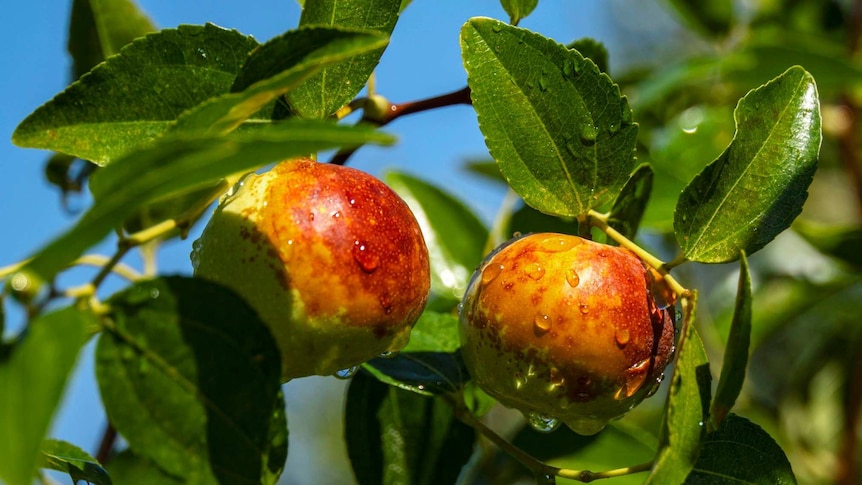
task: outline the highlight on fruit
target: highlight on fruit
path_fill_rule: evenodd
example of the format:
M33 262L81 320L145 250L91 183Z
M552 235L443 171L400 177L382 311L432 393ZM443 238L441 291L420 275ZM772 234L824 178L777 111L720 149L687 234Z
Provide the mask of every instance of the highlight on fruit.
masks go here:
M522 411L534 429L550 432L563 422L580 435L596 434L611 420L624 414L656 391L673 354L675 333L673 303L654 272L630 251L569 235L549 233L527 235L506 243L488 256L473 275L461 305L460 318L464 361L477 385L504 405Z
M361 170L302 159L283 162L262 175L249 175L223 198L193 249L192 258L196 276L229 286L253 306L270 329L282 353L284 380L311 375L351 376L357 365L374 357L399 351L408 341L410 331L424 309L430 289L430 272L427 248L418 223L406 203L384 183Z

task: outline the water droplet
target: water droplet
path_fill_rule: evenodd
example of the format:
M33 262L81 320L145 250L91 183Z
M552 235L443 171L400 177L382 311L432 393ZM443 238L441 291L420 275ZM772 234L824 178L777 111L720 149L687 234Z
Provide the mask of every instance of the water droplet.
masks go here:
M541 336L548 332L551 326L551 322L549 316L545 314L537 314L534 320L534 332L537 336Z
M526 88L530 90L531 90L535 87L535 83L531 80L528 80L525 84Z
M492 26L492 31L496 33L500 33L502 31L502 27L500 24L494 23Z
M628 125L632 123L632 110L628 107L627 103L624 103L621 108L621 121L623 125Z
M159 297L160 293L160 291L156 288L152 288L150 291L150 298L155 299L156 299Z
M196 51L197 55L203 59L205 59L207 58L207 54L205 50L202 48L198 48Z
M609 133L614 134L618 132L620 127L619 124L613 123L611 123L608 128L609 132Z
M501 44L500 46L499 44L495 46L495 52L500 53L502 50Z
M352 251L354 259L357 262L364 272L369 273L373 273L378 268L380 260L378 255L374 252L370 250L366 244L356 239Z
M514 378L514 382L515 390L519 390L523 388L523 387L526 383L527 380L525 376L521 373L516 373Z
M525 271L530 278L537 281L541 279L545 274L545 269L540 264L536 263L530 263L525 267Z
M539 78L538 83L540 90L544 92L548 89L549 82L545 76L544 74Z
M348 368L342 369L335 372L334 376L339 379L348 379L354 376L359 370L359 366L353 366Z
M640 361L625 371L626 384L622 388L618 390L615 396L616 399L622 399L630 397L636 393L641 388L645 381L652 360L648 358Z
M580 313L585 314L589 313L589 308L587 304L583 303L582 303L578 305Z
M553 387L561 387L565 384L565 379L563 375L559 370L555 368L551 368L549 372L549 380Z
M615 334L615 340L619 346L624 346L629 343L630 339L630 333L628 329L624 328L617 328Z
M565 277L567 282L572 288L576 288L580 282L580 276L574 268L570 268L566 273Z
M582 142L589 144L595 142L598 135L598 130L593 124L585 123L581 126L580 135Z
M313 212L309 212L308 216L308 220L310 221L314 221L315 217L315 214Z
M493 263L488 265L483 269L482 274L482 282L485 286L498 277L504 268L504 265L497 263Z
M529 412L526 417L529 424L534 430L545 433L549 433L555 430L560 426L561 422L556 418L534 412Z
M348 203L351 207L355 207L356 205L356 201L354 198L350 198L348 199Z
M561 252L569 250L582 241L577 238L571 237L561 237L551 236L537 243L536 250L544 252Z
M337 219L341 217L340 211L335 211L330 214L330 216L333 218Z
M395 358L399 353L398 351L390 351L389 350L382 352L379 356L380 358L389 359Z

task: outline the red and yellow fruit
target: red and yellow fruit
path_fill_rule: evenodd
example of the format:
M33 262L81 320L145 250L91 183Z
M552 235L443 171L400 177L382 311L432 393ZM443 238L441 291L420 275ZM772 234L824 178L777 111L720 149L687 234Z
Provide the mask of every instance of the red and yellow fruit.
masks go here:
M268 172L247 177L235 193L225 198L217 209L194 248L195 275L227 285L251 304L272 332L282 354L284 379L313 375L328 375L354 366L383 353L401 350L408 340L410 330L422 312L429 293L430 273L427 250L420 228L408 206L383 182L359 170L301 159L281 163Z
M664 288L653 290L655 275L630 251L563 234L533 234L514 240L488 256L473 276L464 298L461 310L463 357L472 376L480 387L503 404L522 411L536 428L549 430L561 421L580 434L595 434L610 420L620 416L642 401L658 384L673 352L674 338L673 317L659 296Z

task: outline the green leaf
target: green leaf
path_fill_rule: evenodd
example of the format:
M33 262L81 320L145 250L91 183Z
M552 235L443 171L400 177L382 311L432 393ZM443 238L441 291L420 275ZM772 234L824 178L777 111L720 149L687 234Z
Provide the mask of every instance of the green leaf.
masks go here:
M517 233L526 234L530 233L551 232L565 234L578 234L578 224L575 219L568 217L559 217L545 214L527 205L523 205L511 215L506 234L511 235Z
M627 238L633 241L636 234L651 194L654 175L652 168L647 164L642 164L635 170L615 201L610 212L608 219L609 225Z
M106 467L110 475L117 484L124 485L181 485L185 483L179 477L175 477L168 474L151 461L134 453L131 449L126 449L112 458Z
M469 374L459 353L429 352L402 352L391 358L377 357L363 364L363 368L380 381L392 386L426 396L450 393L458 391L469 379Z
M741 483L757 485L793 485L797 483L790 464L783 451L768 433L755 424L744 418L731 414L721 423L720 428L707 436L702 445L700 456L692 472L684 483L688 484L709 485L721 485L729 483Z
M601 72L608 73L609 63L609 54L604 44L592 38L587 37L571 42L566 48L577 50L583 57L588 58L594 62Z
M289 31L259 47L252 53L238 74L230 92L203 103L180 117L172 131L199 135L228 133L280 96L302 84L305 80L331 65L388 44L388 38L372 33L330 28L313 27Z
M324 118L329 116L352 100L363 88L367 80L377 65L385 48L385 44L379 48L336 65L327 67L320 73L289 94L288 98L292 108L302 116L308 118ZM394 29L402 6L402 0L307 0L304 4L300 22L300 26L317 25L351 28L375 31L388 37Z
M209 24L204 26L181 26L176 29L166 29L137 40L123 48L118 55L99 65L22 121L13 134L13 142L19 146L54 150L106 166L126 152L151 141L166 131L181 113L214 96L227 92L249 52L258 45L254 38Z
M75 484L82 480L95 485L112 485L111 478L98 462L86 452L76 446L64 441L49 439L43 441L41 449L42 457L42 467L68 473Z
M749 354L752 320L752 298L751 279L747 259L742 252L740 260L740 272L735 306L730 331L725 349L722 367L715 395L710 412L710 424L713 429L719 425L734 405L742 387L745 377Z
M528 16L537 6L538 0L500 0L504 9L510 18L510 23L513 25L517 25L520 20Z
M0 348L0 427L0 480L8 485L31 485L40 457L40 448L61 398L69 375L74 367L79 351L85 342L87 326L94 323L94 316L71 307L41 316L32 321L22 335L6 349Z
M674 217L674 228L677 239L689 260L707 263L733 262L742 251L752 255L789 226L801 210L816 168L821 139L820 105L814 79L799 66L788 69L784 74L746 95L735 109L736 133L732 142L721 156L705 168L683 191L678 201Z
M475 18L467 22L461 29L462 54L475 109L488 147L510 185L527 203L542 212L555 215L578 216L613 200L627 180L634 166L633 153L637 131L627 101L620 95L618 87L589 60L548 38L491 19Z
M401 350L405 352L455 352L460 346L460 325L458 316L450 312L441 313L425 310L411 331L409 343Z
M652 471L645 484L675 485L683 483L698 459L700 445L708 416L711 388L711 377L708 360L701 340L693 327L693 308L686 324L688 329L680 348L671 385L659 451Z
M450 310L460 301L474 269L483 259L482 249L488 236L488 231L475 215L460 200L428 183L404 173L388 172L384 178L388 185L405 200L417 219L428 247L431 267L431 298L429 308L444 311Z
M68 46L68 50L72 57L74 66L73 71L76 80L100 62L119 52L122 47L134 40L156 30L155 26L133 1L127 0L75 0L72 6Z
M707 2L692 0L670 0L670 3L676 10L689 26L700 32L713 37L722 37L728 35L733 23L733 0L715 0Z
M281 381L279 352L269 331L247 304L226 288L200 279L169 277L138 283L109 299L113 323L100 338L96 352L96 373L103 402L110 421L138 454L151 460L168 473L192 483L275 483L284 464L271 458L286 458L286 432L277 428L285 426L280 388Z
M360 145L364 143L389 143L393 138L364 127L346 127L328 123L296 120L261 127L232 134L228 137L205 137L188 139L166 138L147 148L131 153L116 163L99 171L91 179L91 188L96 202L81 218L75 226L40 250L23 270L23 274L36 281L47 281L91 246L97 243L140 208L158 200L213 186L224 176L251 171L270 163L331 147Z
M345 437L349 456L359 485L386 484L415 485L455 484L461 468L469 459L472 454L475 435L474 430L454 418L452 407L441 398L430 398L388 386L360 372L352 380L348 389L345 410Z

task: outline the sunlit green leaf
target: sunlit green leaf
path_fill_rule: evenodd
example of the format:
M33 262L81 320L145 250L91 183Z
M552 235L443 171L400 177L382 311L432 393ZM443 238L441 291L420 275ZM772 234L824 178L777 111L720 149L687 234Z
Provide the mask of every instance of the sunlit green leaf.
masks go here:
M270 459L286 457L286 432L274 428L285 426L280 388L281 380L279 352L269 331L247 304L224 287L200 279L168 277L139 283L109 299L113 323L100 338L96 352L96 373L103 402L110 421L138 454L151 460L171 475L181 477L192 483L275 483L284 464Z
M709 365L703 344L693 326L693 309L689 317L688 332L681 346L680 354L677 358L669 395L659 452L651 473L646 483L650 485L677 485L683 483L697 461L708 415L711 390L711 377Z
M156 30L155 26L132 0L75 0L72 5L68 49L72 57L74 66L74 77L77 79L99 63L118 52L121 48L135 39Z
M461 38L462 52L473 102L486 143L511 187L530 205L544 213L576 217L613 200L625 183L634 166L633 154L637 129L625 98L620 96L619 88L589 60L548 38L487 18L473 18L462 27Z
M0 344L0 431L0 480L8 485L30 485L40 460L40 447L52 421L70 373L74 367L78 354L86 339L86 328L95 323L92 314L71 307L36 318L9 348L3 348L4 344Z
M431 267L431 295L430 308L442 311L450 310L460 301L472 273L483 257L482 250L488 235L488 231L475 215L458 199L434 186L415 177L400 172L390 172L385 177L386 182L407 202L418 221L429 250L429 256Z
M714 427L719 425L735 403L745 379L748 360L752 321L752 300L751 279L747 259L743 253L740 259L740 273L733 318L726 346L720 375L710 413L710 424Z
M684 483L694 485L722 485L732 483L759 485L795 485L797 482L790 464L783 451L769 434L755 424L744 418L730 413L717 430L707 435L702 444L699 458L692 472Z
M536 7L538 3L538 0L500 0L503 7L507 14L509 15L511 24L516 25L520 22L519 21L529 15Z
M326 118L353 99L363 88L367 80L375 68L385 48L385 43L379 48L336 65L327 67L322 72L307 81L287 96L291 105L301 116L309 118ZM377 32L387 37L391 34L396 24L402 5L402 0L306 0L304 4L300 22L300 26L319 25L360 29Z
M384 46L389 40L385 37L371 33L350 31L342 29L313 27L290 31L271 40L254 50L239 72L230 93L226 93L202 104L181 116L173 128L173 132L201 134L221 134L229 132L280 96L298 86L304 81L332 64Z
M426 310L421 316L411 331L410 340L403 350L405 352L453 352L460 347L460 333L458 316L450 312L440 313Z
M98 462L86 452L76 446L64 441L49 439L43 442L41 447L42 459L41 467L67 473L74 483L85 481L94 485L112 485L111 478Z
M345 409L345 438L351 463L359 485L385 484L430 485L455 483L461 468L472 455L475 436L473 429L454 418L452 406L439 398L430 398L388 386L360 372L353 378L348 390Z
M120 53L97 67L30 115L16 127L12 141L19 146L54 150L105 165L134 148L149 142L164 132L182 112L214 96L227 92L247 55L258 44L253 38L209 24L205 26L186 25L151 34L121 49Z
M165 139L145 149L129 154L117 163L98 171L90 182L96 202L81 218L75 226L40 250L24 269L24 273L38 281L46 281L90 247L98 242L129 217L139 208L158 200L212 186L224 176L253 170L269 163L331 147L391 142L391 137L364 127L345 127L322 122L296 121L263 126L226 137L205 137L189 139Z
M816 167L821 139L821 125L819 99L813 78L802 68L794 67L769 83L747 94L740 102L735 112L736 132L734 139L723 154L703 170L684 190L680 196L674 216L674 228L677 239L689 260L710 263L730 262L738 258L741 250L752 255L789 226L800 212Z

